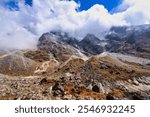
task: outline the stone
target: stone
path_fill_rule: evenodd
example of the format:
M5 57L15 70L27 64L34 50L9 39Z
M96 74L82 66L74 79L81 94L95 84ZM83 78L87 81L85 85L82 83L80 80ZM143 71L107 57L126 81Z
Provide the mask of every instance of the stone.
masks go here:
M39 84L42 85L42 84L46 84L48 82L47 78L43 78L40 82Z
M74 97L72 95L64 95L64 100L70 100Z
M87 88L87 89L92 90L92 84L89 84Z
M105 93L104 86L103 88L102 83L99 83L99 87L102 93Z
M101 64L100 69L106 69L109 68L105 65L102 65Z
M133 82L133 84L138 86L139 84L139 83L134 77Z
M100 88L96 85L95 84L92 88L92 91L100 93L98 92L100 92Z
M63 96L64 94L64 87L58 83L56 83L52 88L52 92L53 96Z

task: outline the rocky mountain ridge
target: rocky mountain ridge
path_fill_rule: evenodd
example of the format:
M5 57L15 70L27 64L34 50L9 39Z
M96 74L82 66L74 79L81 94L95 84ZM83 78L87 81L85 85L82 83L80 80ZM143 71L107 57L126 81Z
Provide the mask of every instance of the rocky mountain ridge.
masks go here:
M108 40L108 44L105 49L111 52L118 52L126 54L129 54L145 58L150 58L150 32L150 25L140 25L142 26L138 26L122 27L113 27L111 28L109 33L106 36L106 37Z
M110 31L106 35L106 40L101 40L97 37L91 34L89 34L80 41L66 33L58 31L52 31L52 32L43 34L39 39L39 42L37 46L37 50L14 50L8 51L0 50L0 99L62 99L66 100L77 99L87 99L91 100L110 99L150 99L150 57L149 48L150 50L149 42L150 38L149 35L150 29L148 25L143 26L127 27L112 27Z
M60 44L67 44L67 46L71 46L75 48L80 50L83 53L87 55L95 55L100 54L105 51L112 52L120 53L129 54L145 58L150 58L149 54L150 52L149 45L150 47L150 25L141 25L139 26L130 26L116 27L112 27L105 35L105 40L101 40L101 37L96 37L96 36L92 34L88 34L81 40L76 39L78 38L73 37L68 34L64 32L58 31L52 31L49 33L43 34L41 37L41 39L45 37L43 36L47 36L47 40L49 38L50 40L54 38L58 40ZM41 44L40 42L39 46L39 48Z

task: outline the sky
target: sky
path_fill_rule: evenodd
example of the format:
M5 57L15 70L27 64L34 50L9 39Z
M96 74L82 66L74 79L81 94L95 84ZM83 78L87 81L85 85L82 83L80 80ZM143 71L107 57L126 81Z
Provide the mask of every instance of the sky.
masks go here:
M79 39L83 38L86 34L90 33L95 35L101 38L103 34L109 30L112 26L116 26L135 25L150 24L150 12L149 14L150 9L149 4L150 4L150 0L92 0L74 0L76 1L70 0L32 0L34 1L28 0L0 0L0 48L15 49L24 49L35 48L37 44L39 38L42 34L53 30L57 30L66 32L75 37Z
M104 6L110 13L111 11L112 10L118 6L122 1L123 0L89 0L91 1L87 0L73 0L81 5L80 6L78 9L80 11L86 10L90 9L93 5L97 4L104 5ZM6 2L6 6L10 9L14 9L18 10L17 2L14 0L8 0L10 1ZM28 5L32 6L32 0L25 0L25 4Z
M117 6L123 1L121 0L75 0L78 4L79 2L81 6L80 6L79 10L83 11L81 10L87 10L93 6L93 5L97 4L104 5L104 6L109 12Z

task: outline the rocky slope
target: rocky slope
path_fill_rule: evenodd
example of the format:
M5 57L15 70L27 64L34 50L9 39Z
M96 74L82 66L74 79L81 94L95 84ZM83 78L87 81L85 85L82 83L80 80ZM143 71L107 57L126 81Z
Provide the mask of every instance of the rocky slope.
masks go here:
M68 100L75 99L84 99L88 100L98 99L96 100L105 99L111 100L114 99L150 99L150 62L149 55L150 57L149 48L150 50L149 41L149 32L148 34L149 26L140 26L138 27L116 27L112 28L110 32L106 36L107 40L99 40L99 38L93 35L89 34L84 38L80 41L72 37L65 33L54 31L49 33L45 33L40 37L37 50L14 50L8 51L0 50L0 99L63 99ZM129 40L130 34L135 34L134 38L130 39ZM138 52L137 47L141 47L142 51ZM131 43L132 39L135 40ZM109 52L104 52L107 50Z
M145 58L149 58L150 60L150 29L150 25L142 25L140 26L121 27L113 27L111 28L109 33L106 36L107 40L108 38L108 43L106 47L106 50L113 52L119 52L133 55Z
M12 75L18 76L21 75L33 75L34 70L35 70L38 65L39 64L34 61L24 56L24 52L22 51L16 50L14 51L0 51L0 72L1 74Z

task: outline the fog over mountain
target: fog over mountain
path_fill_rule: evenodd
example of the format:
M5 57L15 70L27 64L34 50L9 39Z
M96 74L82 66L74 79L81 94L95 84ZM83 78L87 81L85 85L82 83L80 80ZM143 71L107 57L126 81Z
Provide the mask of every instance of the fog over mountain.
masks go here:
M109 30L113 26L135 25L150 24L150 13L149 15L150 8L149 6L150 0L136 0L125 0L115 9L113 13L109 13L107 9L102 5L97 4L85 11L78 11L79 6L80 5L73 1L47 0L33 0L32 6L26 5L23 0L15 0L18 4L18 9L10 9L4 4L12 0L1 0L0 3L0 48L10 48L8 49L15 48L20 49L35 48L37 44L38 39L43 33L52 31L53 30L58 30L69 33L69 34L78 38L84 37L88 32L97 36L101 36L104 32Z

